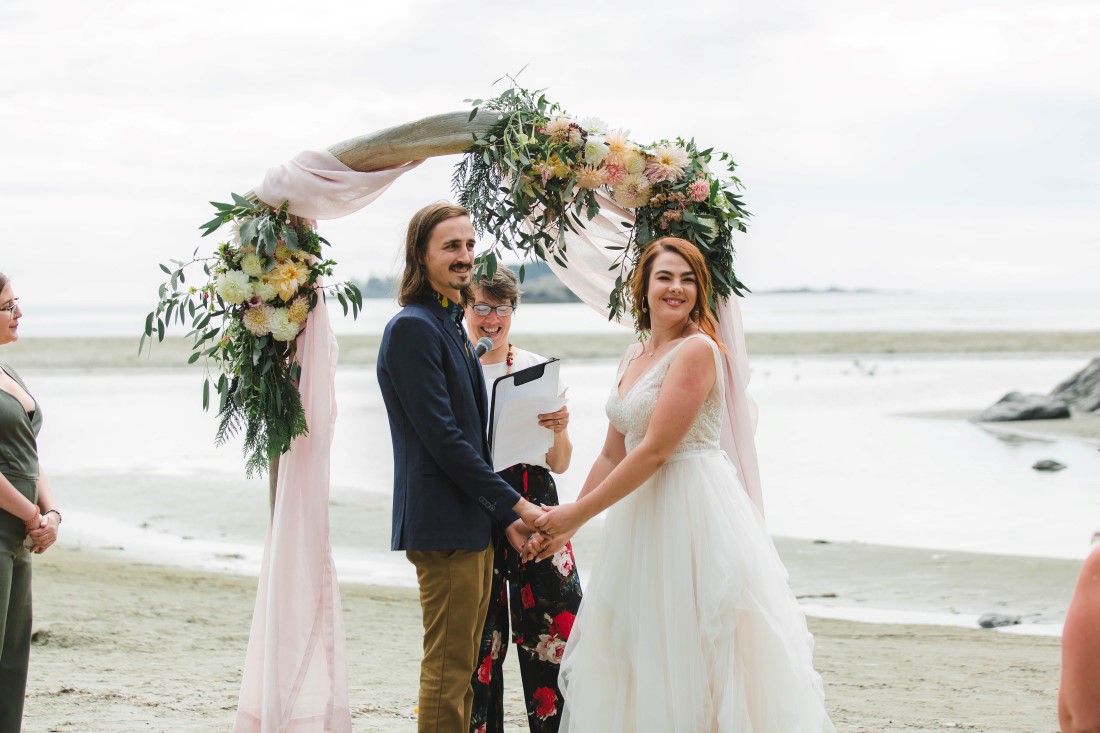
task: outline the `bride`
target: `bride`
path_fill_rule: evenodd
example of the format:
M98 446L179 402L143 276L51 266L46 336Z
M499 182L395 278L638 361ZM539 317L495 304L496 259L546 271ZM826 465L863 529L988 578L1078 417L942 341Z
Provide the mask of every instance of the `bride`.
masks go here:
M603 450L593 466L577 501L554 508L535 522L551 541L539 557L549 556L585 522L608 508L603 541L565 650L560 674L565 703L562 730L577 733L717 732L724 733L834 733L824 706L822 682L812 665L813 641L761 516L740 483L733 465L718 444L724 404L721 365L725 347L716 337L709 272L701 252L687 240L665 237L650 244L640 258L631 281L633 305L648 339L627 349L606 407L610 422Z

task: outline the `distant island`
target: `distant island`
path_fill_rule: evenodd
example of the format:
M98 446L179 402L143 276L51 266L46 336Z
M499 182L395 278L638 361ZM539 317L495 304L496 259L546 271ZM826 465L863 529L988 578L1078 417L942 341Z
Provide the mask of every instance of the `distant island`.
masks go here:
M573 303L582 302L566 286L561 283L544 262L529 262L524 265L524 276L521 284L522 300L526 303ZM364 298L383 299L396 299L398 280L394 278L371 277L365 281L359 280L354 281L362 293ZM519 272L520 263L505 263L512 270Z
M576 303L581 301L564 285L558 279L544 262L529 262L524 267L524 278L521 284L522 300L527 303ZM798 295L833 294L856 295L885 294L906 294L912 291L894 290L887 290L875 288L846 288L837 286L821 287L802 286L797 287L760 289L752 291L752 295ZM397 280L392 278L371 277L365 281L355 280L356 284L360 289L364 298L385 299L396 299L397 287ZM506 263L508 267L519 273L519 263Z
M875 288L847 288L836 286L832 286L825 288L803 286L795 288L775 288L755 290L752 292L757 295L770 294L883 294L906 294L912 291L886 290Z

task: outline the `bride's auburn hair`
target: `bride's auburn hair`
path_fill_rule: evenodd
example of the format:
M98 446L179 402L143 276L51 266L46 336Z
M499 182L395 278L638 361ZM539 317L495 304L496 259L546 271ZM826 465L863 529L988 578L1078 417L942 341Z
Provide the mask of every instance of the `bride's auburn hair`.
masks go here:
M726 347L717 335L717 321L712 308L712 279L704 257L696 245L682 238L668 236L656 239L646 246L636 264L629 283L632 309L635 315L637 330L641 332L650 332L652 325L646 302L646 298L654 261L663 252L671 252L683 257L693 272L697 287L697 297L690 320L714 341L722 351L726 353Z

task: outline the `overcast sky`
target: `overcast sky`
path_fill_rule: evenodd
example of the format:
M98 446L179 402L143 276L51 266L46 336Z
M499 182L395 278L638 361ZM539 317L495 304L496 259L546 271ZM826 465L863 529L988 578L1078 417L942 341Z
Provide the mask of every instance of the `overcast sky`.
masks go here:
M492 96L494 79L528 65L519 80L548 94L576 116L598 116L642 142L681 135L730 152L739 161L753 223L739 242L738 274L752 288L832 285L932 291L1100 291L1100 4L1093 0L929 0L895 3L872 0L779 0L775 2L430 2L284 2L1 0L0 10L0 127L4 135L0 182L4 234L0 264L29 302L152 304L160 274L155 263L213 244L198 237L197 226L211 217L207 201L252 188L267 169L301 151L463 106L463 98ZM450 196L449 175L456 158L443 158L401 178L379 201L354 216L323 226L344 277L394 273L405 221L421 204Z

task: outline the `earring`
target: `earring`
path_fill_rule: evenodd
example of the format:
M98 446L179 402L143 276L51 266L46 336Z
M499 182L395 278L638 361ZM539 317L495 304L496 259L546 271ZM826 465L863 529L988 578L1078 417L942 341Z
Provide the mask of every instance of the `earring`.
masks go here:
M647 313L648 311L647 302L647 298L643 298L642 304L642 308L641 309L643 313Z

